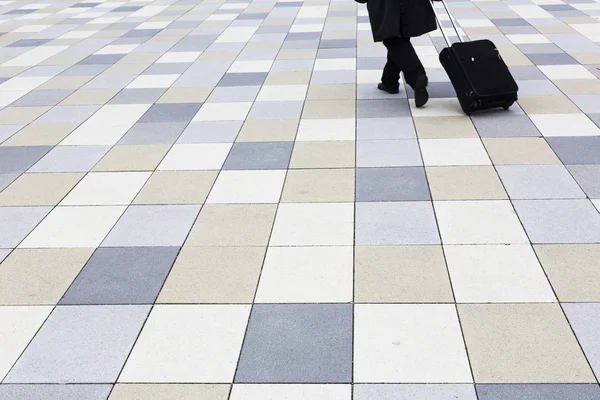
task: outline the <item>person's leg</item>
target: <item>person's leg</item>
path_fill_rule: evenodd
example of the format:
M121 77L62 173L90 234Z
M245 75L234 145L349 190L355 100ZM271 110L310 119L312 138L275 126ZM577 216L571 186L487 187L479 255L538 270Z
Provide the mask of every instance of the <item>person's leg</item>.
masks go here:
M428 82L425 70L409 38L393 38L392 40L388 40L387 45L389 56L396 66L403 72L405 81L415 91L415 102L417 107L421 107L427 102L429 97L427 91Z
M384 67L382 75L381 82L377 87L381 90L386 91L391 94L399 93L399 89L400 71L399 67L391 60L390 55L388 50L387 58L387 62Z

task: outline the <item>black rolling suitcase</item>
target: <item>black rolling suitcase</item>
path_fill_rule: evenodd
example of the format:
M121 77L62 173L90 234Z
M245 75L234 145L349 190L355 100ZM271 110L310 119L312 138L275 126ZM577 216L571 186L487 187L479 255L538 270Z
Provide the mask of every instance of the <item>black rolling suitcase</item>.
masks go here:
M518 98L518 86L494 44L489 40L482 40L467 42L463 42L454 20L444 0L441 0L459 39L458 43L451 44L436 13L439 27L445 40L449 47L444 48L439 55L440 62L446 71L455 90L462 109L469 116L471 112L501 107L507 110Z

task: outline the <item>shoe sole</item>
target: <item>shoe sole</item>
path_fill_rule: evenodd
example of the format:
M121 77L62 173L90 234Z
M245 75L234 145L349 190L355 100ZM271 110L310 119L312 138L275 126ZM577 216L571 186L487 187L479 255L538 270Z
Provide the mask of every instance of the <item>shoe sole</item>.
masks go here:
M379 90L384 91L390 94L397 94L399 93L399 89L392 90L388 90L382 83L379 83L377 87Z
M429 99L429 95L427 90L428 80L427 76L422 76L417 79L415 86L415 104L418 109L423 106L427 103Z

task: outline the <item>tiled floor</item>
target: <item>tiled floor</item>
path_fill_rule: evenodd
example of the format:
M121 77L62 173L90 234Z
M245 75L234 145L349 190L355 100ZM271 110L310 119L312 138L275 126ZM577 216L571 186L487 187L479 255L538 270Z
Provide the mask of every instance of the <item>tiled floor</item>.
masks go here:
M0 0L0 400L226 400L600 400L600 0L462 0L449 3L464 33L472 39L493 39L520 85L520 101L509 110L463 116L436 53L445 45L439 31L413 41L430 75L431 103L415 110L410 88L393 97L375 89L386 57L381 44L373 44L365 8L350 0Z

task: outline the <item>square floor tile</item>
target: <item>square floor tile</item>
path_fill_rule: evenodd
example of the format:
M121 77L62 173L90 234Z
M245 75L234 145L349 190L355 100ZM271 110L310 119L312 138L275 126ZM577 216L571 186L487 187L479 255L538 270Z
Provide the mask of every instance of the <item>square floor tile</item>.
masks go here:
M294 120L246 120L243 125L236 139L239 142L274 142L279 141L286 142L293 141L296 135L298 125L298 121Z
M549 137L558 136L562 137L569 136L600 136L600 128L583 113L566 114L528 115L544 137Z
M263 85L258 94L257 101L304 101L306 97L307 85Z
M0 148L0 174L17 174L25 172L49 152L52 148L48 146L5 146Z
M469 245L467 246L445 246L444 250L457 303L491 303L548 302L557 301L538 260L530 245Z
M600 243L600 215L589 200L520 200L514 201L514 206L532 243Z
M459 323L454 305L432 305L415 304L411 305L355 305L354 371L354 380L358 383L374 382L397 383L407 382L414 383L466 383L472 380L469 364L462 337Z
M13 248L19 245L26 237L46 216L51 211L51 207L0 207L0 224L3 228L0 232L0 248Z
M18 178L4 190L0 191L0 205L5 206L53 206L58 204L63 198L79 181L84 175L80 173L50 173L44 174L28 173L22 175Z
M219 175L207 199L207 203L278 203L280 198L286 174L286 170L267 170L265 171L222 171Z
M231 102L229 103L204 103L202 107L193 120L196 121L244 121L252 105L252 102Z
M448 167L426 167L428 181L432 196L434 200L496 200L507 199L508 197L494 167L490 166L452 166Z
M42 173L55 172L87 172L91 170L106 153L110 150L110 146L58 146L54 148L30 169L29 172L38 172Z
M576 181L579 186L580 186L589 198L600 198L600 180L596 178L600 175L600 165L570 165L568 170Z
M267 252L255 301L261 303L344 303L352 301L353 272L353 256L351 247L271 247Z
M135 205L128 208L102 244L103 247L181 246L197 216L200 209L199 205Z
M185 243L186 246L261 246L266 247L271 233L277 205L271 204L210 204L203 207Z
M494 165L535 165L558 164L561 162L548 144L544 138L484 138L483 142L488 153Z
M421 167L401 167L399 168L358 168L356 171L356 201L364 202L377 201L403 201L430 200L430 196L424 169Z
M554 245L537 245L533 247L558 298L562 302L600 302L600 294L597 289L600 284L600 276L597 272L597 261L600 256L600 244L558 244Z
M594 77L584 66L580 65L544 65L538 67L548 78L553 80L580 79L594 79Z
M291 203L341 202L353 202L355 193L355 182L354 169L300 169L296 170L288 170L280 202Z
M428 139L419 141L424 162L426 166L447 166L470 165L490 165L491 163L480 139L462 138L460 139Z
M4 322L0 327L0 344L2 342L0 356L0 379L3 379L29 343L52 310L52 307L46 306L40 306L36 307L32 306L13 307L0 307L0 319ZM0 395L4 396L5 393L11 393L7 385L0 385ZM7 399L16 397L7 396Z
M61 300L60 304L152 304L155 300L175 259L179 250L179 247L151 247L143 248L98 248Z
M230 151L231 147L231 143L213 143L209 144L175 144L169 151L158 167L159 170L217 170L221 168Z
M475 304L458 306L460 320L476 383L594 383L594 377L588 365L571 329L558 304Z
M200 109L201 104L193 103L180 103L178 104L154 104L142 115L138 122L143 123L161 123L168 122L172 123L177 122L184 122L191 121L192 119Z
M330 245L351 245L353 240L354 205L350 203L287 203L279 206L271 237L270 244L274 246Z
M358 246L355 252L354 301L361 303L436 303L453 302L453 296L441 246L386 246L374 247Z
M355 165L355 156L356 148L354 141L343 141L324 141L296 142L293 148L290 164L290 168L353 168Z
M498 173L511 199L554 199L585 198L585 194L580 188L567 169L561 165L514 165L512 166L501 166L497 167Z
M346 140L355 140L355 120L350 118L346 119L301 119L299 126L296 141Z
M568 165L579 164L600 164L600 137L593 136L595 137L554 137L548 138L548 142L563 163Z
M254 305L252 311L235 378L235 383L349 383L352 379L352 307L348 304L310 304L296 305Z
M523 137L542 136L528 116L524 115L491 115L486 115L474 116L473 122L477 131L482 138L489 137Z
M0 396L12 399L35 399L40 400L63 399L67 400L83 398L90 400L106 400L112 388L112 384L72 384L66 385L62 384L58 385L54 384L6 384L0 386Z
M61 205L129 205L150 176L150 172L96 172L87 174L75 188L62 200Z
M570 303L563 304L563 308L582 348L595 374L600 373L600 358L599 333L598 326L600 319L600 303Z
M223 167L224 170L275 170L287 169L292 151L293 144L288 142L273 142L249 143L235 142Z
M439 400L473 400L478 399L472 384L362 384L354 385L353 399L358 400L392 400L400 398L404 400L438 399Z
M92 206L88 207L57 207L42 221L20 245L21 248L51 248L74 247L98 247L125 210L125 206Z
M116 384L110 395L110 400L133 400L154 399L159 400L173 398L181 400L195 400L200 399L223 400L227 400L230 389L230 385L224 384L138 384Z
M441 139L464 138L477 138L477 132L470 118L465 116L455 116L453 117L417 117L413 119L416 131L419 139Z
M234 142L243 124L241 121L197 121L189 124L177 140L177 144L220 143L229 143Z
M163 144L155 144L151 145L116 145L97 163L93 169L95 171L117 172L128 171L154 171L165 155L169 150L170 146Z
M93 249L15 249L4 261L0 270L0 305L55 305L61 298L71 283L79 273L93 252Z
M356 120L356 136L357 140L374 140L397 139L412 139L416 137L415 128L412 118L408 117L394 117L390 118L360 118Z
M218 174L218 171L156 171L150 177L133 201L134 204L199 204L204 203Z
M183 247L162 289L157 302L162 303L252 303L254 298L265 252L265 248L257 247Z
M309 398L314 399L343 400L350 400L352 396L352 390L351 385L335 384L236 384L232 387L230 400L275 400L280 399L297 400L301 400Z
M6 378L5 383L75 383L79 382L96 383L111 383L115 382L145 320L149 311L149 306L71 306L56 308L32 341Z
M488 201L434 201L435 209L443 244L511 244L528 243L527 237L511 204L508 200L492 200Z
M357 245L413 245L440 244L440 239L431 203L425 202L404 201L402 202L362 202L356 203L356 212L355 241Z
M228 383L233 380L239 352L242 344L251 306L237 305L157 305L153 309L119 378L119 382L187 382ZM193 353L194 357L189 356Z
M600 399L600 387L596 384L485 384L483 385L477 385L477 392L479 400L500 400L509 398L515 400L543 399L546 400L578 400L583 399L596 400Z
M418 143L416 140L408 139L406 140L388 140L358 141L356 147L357 167L383 167L406 166L423 166Z

